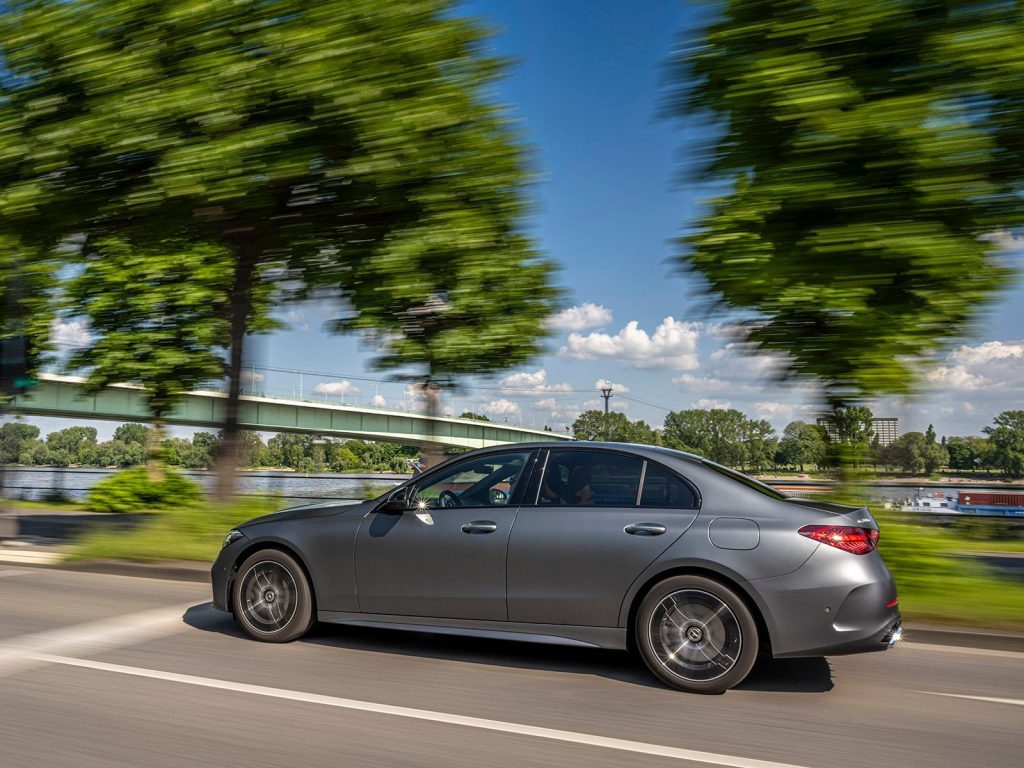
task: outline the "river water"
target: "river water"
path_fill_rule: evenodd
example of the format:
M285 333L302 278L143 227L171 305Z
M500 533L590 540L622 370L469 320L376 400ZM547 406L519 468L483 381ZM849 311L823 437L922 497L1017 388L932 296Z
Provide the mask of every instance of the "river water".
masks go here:
M407 476L394 474L311 474L283 471L261 471L257 472L240 472L238 476L238 492L245 495L281 497L282 505L308 503L324 500L359 500L380 494L404 480ZM39 500L55 493L60 493L73 500L82 500L91 486L117 470L92 469L8 468L3 472L4 495L9 498ZM181 472L209 490L214 487L215 475L209 472L185 471Z

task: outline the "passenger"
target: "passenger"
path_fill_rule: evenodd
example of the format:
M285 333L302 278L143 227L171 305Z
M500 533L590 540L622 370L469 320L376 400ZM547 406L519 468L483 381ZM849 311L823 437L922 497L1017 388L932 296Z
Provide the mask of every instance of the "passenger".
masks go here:
M592 501L592 497L591 477L589 468L584 465L579 465L572 470L568 485L568 503L572 505L589 505Z

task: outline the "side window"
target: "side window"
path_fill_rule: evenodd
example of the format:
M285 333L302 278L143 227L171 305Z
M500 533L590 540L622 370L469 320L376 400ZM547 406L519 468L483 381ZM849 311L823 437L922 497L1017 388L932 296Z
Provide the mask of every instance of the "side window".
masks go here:
M648 462L644 478L644 483L640 506L645 507L695 509L697 505L696 495L690 486L677 477L661 467Z
M568 451L551 451L538 497L538 504L545 506L635 506L638 492L643 461L639 459L600 451Z
M493 506L502 506L508 504L522 475L530 455L529 451L492 454L457 463L439 476L435 476L414 487L413 502L422 509Z

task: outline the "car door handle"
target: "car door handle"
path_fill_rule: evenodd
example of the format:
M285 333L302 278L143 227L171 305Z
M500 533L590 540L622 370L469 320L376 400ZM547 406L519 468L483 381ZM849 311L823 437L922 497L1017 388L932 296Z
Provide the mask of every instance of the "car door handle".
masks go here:
M668 529L663 525L652 523L635 523L626 526L623 530L628 534L644 536L654 536L664 534Z
M491 521L472 521L462 525L462 532L469 534L483 534L492 533L497 530L497 524Z

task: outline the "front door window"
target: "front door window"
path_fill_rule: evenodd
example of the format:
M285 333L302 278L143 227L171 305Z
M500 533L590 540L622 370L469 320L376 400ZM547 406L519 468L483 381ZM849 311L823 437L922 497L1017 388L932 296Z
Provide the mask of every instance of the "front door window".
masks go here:
M484 455L462 462L414 487L413 504L420 509L505 506L509 503L526 467L530 452L526 451Z

